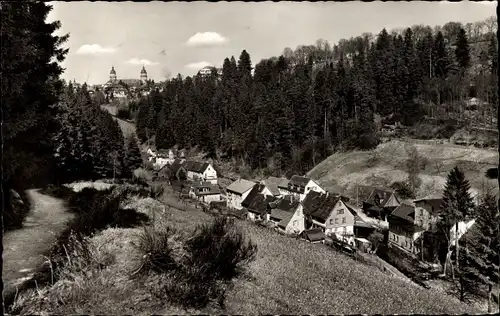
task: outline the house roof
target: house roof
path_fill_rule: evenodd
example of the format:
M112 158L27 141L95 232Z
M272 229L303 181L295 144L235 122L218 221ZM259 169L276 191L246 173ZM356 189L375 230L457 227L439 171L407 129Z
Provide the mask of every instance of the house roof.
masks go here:
M313 191L310 191L302 202L304 214L309 215L316 219L319 219L323 221L327 219L335 205L340 199L340 195L328 194L324 194Z
M381 207L385 207L390 198L394 193L393 191L381 189L379 188L374 188L372 192L368 198L365 202L373 205L377 205ZM379 202L380 198L383 201Z
M294 214L289 212L286 214L285 214L278 224L278 227L285 229L290 222L293 217Z
M238 179L229 185L225 190L230 191L241 195L242 194L253 188L256 184L255 182L244 179Z
M390 214L392 215L407 221L413 223L415 215L415 208L414 206L403 203L402 203Z
M182 167L184 167L181 159L175 159L173 163L169 167L172 172L177 173L178 170Z
M207 169L210 164L206 162L201 162L189 160L184 162L184 166L187 171L190 171L198 173L202 173Z
M275 200L275 197L263 195L264 194L259 194L253 199L248 207L248 211L253 213L262 214L267 214L267 212L270 207L269 208L269 203Z
M314 228L312 229L303 231L302 234L307 240L311 241L311 242L324 240L325 236L324 232L319 228Z
M283 179L280 179L280 181L278 185L278 188L288 189L288 186L289 180L285 178L281 178Z
M293 175L288 184L288 190L294 192L301 193L301 194L305 193L305 189L306 185L312 180L310 178Z
M274 177L271 176L266 179L261 181L261 183L265 185L273 195L280 195L279 189L278 186L279 185L281 181L285 180L287 179Z
M242 206L248 208L250 205L253 199L261 192L264 187L264 185L262 184L257 184L255 185L254 185L250 192L247 196L241 203Z
M210 195L216 195L221 193L220 190L220 188L216 185L211 185L203 184L205 185L199 184L200 185L193 184L192 187L195 193L195 195L199 196Z

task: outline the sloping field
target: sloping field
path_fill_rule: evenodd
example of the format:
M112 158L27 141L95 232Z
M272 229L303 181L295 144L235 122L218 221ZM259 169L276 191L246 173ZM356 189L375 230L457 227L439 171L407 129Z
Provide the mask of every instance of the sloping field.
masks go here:
M117 109L116 106L114 106L107 104L109 105L101 105L101 108L104 109L110 113L119 124L125 137L131 133L135 134L136 130L135 126L134 124L118 118L116 116Z
M405 180L407 176L405 162L408 157L406 150L407 146L414 146L421 155L427 158L429 162L426 167L421 173L422 184L416 197L422 197L430 195L441 195L449 171L457 165L465 171L466 177L471 183L473 191L481 191L483 186L495 187L495 180L487 180L483 175L488 168L495 167L498 163L498 151L452 145L447 143L439 144L431 142L420 141L393 140L382 144L372 151L355 151L343 153L335 153L319 164L307 174L316 180L328 190L341 193L356 198L356 185L388 186L395 181ZM368 162L375 157L373 164Z
M131 278L131 273L137 268L138 258L133 246L141 229L122 229L110 228L92 237L96 259L107 262L106 267L84 272L71 271L71 277L58 281L52 288L46 288L39 294L35 291L21 295L17 303L24 306L23 312L42 311L85 314L131 314L140 315L163 314L282 314L297 313L320 314L446 314L481 313L476 309L463 304L455 299L389 276L377 268L361 263L320 244L313 244L280 235L268 229L249 222L237 220L238 224L258 247L257 259L251 263L245 276L238 278L233 287L229 288L225 310L213 304L201 310L186 310L161 301L149 284L154 284L156 277L143 278ZM129 205L154 217L154 226L171 225L187 233L192 232L196 225L211 221L212 216L192 208L182 211L156 203L150 199L139 199Z

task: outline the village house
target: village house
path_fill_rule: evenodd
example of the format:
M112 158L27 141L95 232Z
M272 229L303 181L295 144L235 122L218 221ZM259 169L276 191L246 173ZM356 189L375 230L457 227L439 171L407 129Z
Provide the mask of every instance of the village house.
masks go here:
M164 167L158 171L158 178L160 178L166 180L186 180L187 171L185 169L183 165L184 160L182 159L176 159L171 163L173 164L168 164Z
M248 219L255 221L262 221L267 219L270 212L270 203L277 199L272 196L265 195L261 194L257 194L250 202L249 206L247 207L248 215Z
M387 222L388 215L392 213L400 204L400 202L396 195L391 191L375 188L370 195L367 200L363 201L363 210L368 216L379 219L383 221Z
M238 179L229 185L226 189L226 194L227 204L228 208L241 210L243 207L241 204L245 199L256 184L255 182L243 179Z
M191 185L189 193L189 196L194 199L205 204L209 204L212 202L216 202L221 201L221 195L220 188L216 185L211 184L213 183L200 181L201 182L196 182Z
M148 157L148 161L152 161L154 162L155 158L156 160L157 155L153 148L152 147L148 147L148 150L147 148L146 153Z
M423 199L415 200L414 202L416 210L415 215L415 224L422 227L426 230L431 229L433 225L437 222L439 213L443 202L442 198L427 198Z
M416 254L420 252L421 246L416 242L425 230L422 226L417 225L415 219L416 208L412 205L401 203L388 217L389 226L388 245L391 246L395 246L411 254Z
M263 184L257 183L256 183L245 198L241 203L241 206L244 208L248 208L253 200L258 196L256 195L262 194L263 189L265 188Z
M271 211L268 217L268 220L275 225L276 229L281 232L287 234L300 234L305 228L304 217L302 213L300 208L298 207L300 202L287 198L283 198L271 203L270 202Z
M203 162L193 161L188 160L183 163L184 168L187 172L187 179L193 181L201 180L209 182L213 184L217 184L218 182L217 173L215 169L207 162Z
M308 193L312 191L323 193L327 192L322 188L321 188L319 184L310 178L295 175L287 182L284 181L278 185L279 190L282 196L290 195L300 201L303 201Z
M276 197L278 198L281 197L280 189L278 187L281 182L287 179L274 177L271 176L266 179L262 180L261 181L260 183L264 186L261 192L263 194Z
M343 240L352 244L354 243L354 238L358 236L359 231L363 232L363 238L374 230L372 226L364 222L357 214L354 208L347 204L348 199L342 196L328 193L324 194L313 191L311 191L298 208L302 208L305 219L305 229L316 228L321 228L325 235L329 236L333 234L339 239Z

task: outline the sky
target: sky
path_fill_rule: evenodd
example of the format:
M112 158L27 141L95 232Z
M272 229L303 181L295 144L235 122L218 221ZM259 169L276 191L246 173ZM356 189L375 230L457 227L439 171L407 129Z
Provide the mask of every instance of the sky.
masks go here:
M149 78L160 81L179 73L184 76L196 74L198 70L207 65L221 67L224 58L234 56L237 60L243 48L249 53L254 65L262 59L280 55L285 47L295 48L299 45L310 45L320 38L336 44L340 39L358 36L365 32L378 33L384 28L388 30L422 24L431 26L442 25L451 21L466 23L480 21L496 14L496 2L445 2L435 3L414 1L410 2L235 2L136 2L51 2L53 9L47 21L59 20L63 26L55 34L70 34L69 39L65 46L71 48L62 66L66 69L62 78L88 84L104 84L109 78L109 73L113 65L119 79L139 78L142 65L146 68Z

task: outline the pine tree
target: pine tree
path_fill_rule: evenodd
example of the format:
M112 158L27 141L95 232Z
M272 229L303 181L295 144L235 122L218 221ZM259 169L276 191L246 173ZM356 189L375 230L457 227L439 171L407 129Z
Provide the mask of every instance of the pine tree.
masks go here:
M475 225L462 237L465 250L460 253L460 267L458 283L458 292L459 296L462 301L466 300L469 294L479 294L488 288L491 290L490 286L498 283L499 279L498 269L500 264L498 260L500 252L500 245L498 237L498 223L500 219L497 210L496 199L494 195L487 193L477 208L477 212L478 216Z
M126 140L126 146L127 152L126 150L125 162L126 174L131 175L133 171L141 167L143 162L140 150L138 145L138 141L134 135L129 135Z
M458 222L470 219L473 213L474 205L473 199L469 191L470 187L469 181L465 179L465 176L462 170L455 166L448 175L443 195L442 213L440 215L440 223L447 235L454 224L455 228L455 243L456 263L458 264L459 253L458 232ZM450 249L451 240L448 240L448 249Z
M462 28L461 27L457 37L457 40L455 52L455 56L459 66L461 68L464 70L468 69L470 64L470 50L468 41L466 33L464 29Z

